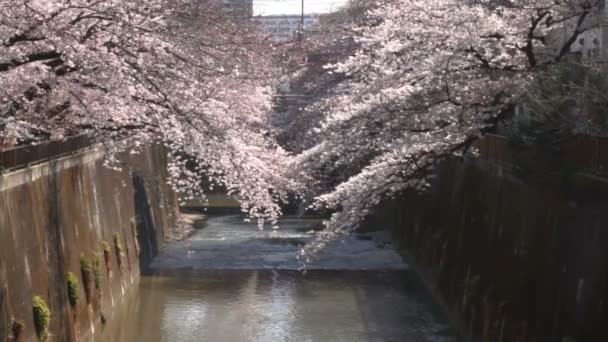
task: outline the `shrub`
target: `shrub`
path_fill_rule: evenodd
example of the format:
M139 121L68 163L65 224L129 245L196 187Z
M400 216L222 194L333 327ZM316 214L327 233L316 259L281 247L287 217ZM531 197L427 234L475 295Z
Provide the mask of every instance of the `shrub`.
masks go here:
M109 244L105 241L102 242L102 247L105 263L106 267L106 271L109 277L111 270L111 249Z
M80 286L77 278L72 272L68 272L67 275L67 284L68 296L69 302L72 307L76 306L79 300L79 296Z
M110 245L109 246L108 242L104 241L102 242L102 246L104 254L107 253L109 254L111 252Z
M137 220L135 217L131 219L130 222L131 227L136 236L137 236L139 232L138 231L137 224Z
M81 256L81 271L87 303L91 303L92 293L92 268L90 259L85 256Z
M141 253L140 252L139 237L139 232L137 224L136 218L132 218L134 219L131 219L131 227L133 234L134 241L135 247L137 254Z
M122 250L123 250L121 238L120 233L116 232L113 235L113 236L115 251L117 257L117 261L119 269L122 267Z
M49 335L48 331L51 319L51 313L45 301L39 296L35 296L33 299L33 314L34 324L37 336L41 341L45 341Z
M92 256L93 272L93 277L95 288L100 291L101 287L102 273L101 268L102 260L101 255L97 252L93 252Z

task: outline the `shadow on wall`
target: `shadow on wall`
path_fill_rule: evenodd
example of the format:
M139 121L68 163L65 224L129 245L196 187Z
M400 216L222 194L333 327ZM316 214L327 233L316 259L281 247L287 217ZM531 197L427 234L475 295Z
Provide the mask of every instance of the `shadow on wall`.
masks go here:
M408 193L382 204L369 223L393 228L394 237L412 265L416 265L425 280L444 303L464 335L472 341L517 342L550 341L605 342L608 335L608 234L605 214L608 210L608 180L579 174L568 187L556 181L549 185L524 182L499 165L478 160L463 162L454 160L441 167L437 181L432 190L424 194Z
M154 224L148 198L143 177L134 173L132 179L132 183L134 191L134 204L136 216L135 229L137 240L139 245L140 253L139 263L141 272L145 273L149 271L149 265L152 260L158 253L157 230Z
M63 226L66 222L62 222L60 210L61 210L61 175L58 175L60 169L56 161L51 161L49 165L53 172L47 176L48 198L48 222L46 236L48 246L47 255L48 268L53 271L48 273L49 301L50 306L55 310L57 319L51 321L52 331L60 332L60 336L65 336L68 340L73 336L78 335L78 329L74 318L69 315L66 310L60 310L68 300L65 285L64 276L67 272L66 267L67 260L65 251L62 242L64 238L62 235Z
M36 341L40 331L51 336L53 341L88 341L122 301L128 289L138 282L140 271L133 251L142 251L141 265L144 270L149 261L159 250L166 234L175 226L177 207L175 195L163 180L166 176L166 153L161 145L153 145L136 155L125 154L119 158L140 174L134 176L131 170L117 171L104 166L104 149L93 149L12 172L3 173L0 177L0 341ZM68 295L70 287L67 277L71 273L78 279L80 300ZM33 308L39 307L37 297L51 316L41 321L34 316ZM114 241L114 251L109 245Z
M0 317L10 317L9 311L7 306L6 295L7 290L4 285L4 279L0 276ZM8 334L9 330L9 321L2 319L0 322L0 336L4 336Z

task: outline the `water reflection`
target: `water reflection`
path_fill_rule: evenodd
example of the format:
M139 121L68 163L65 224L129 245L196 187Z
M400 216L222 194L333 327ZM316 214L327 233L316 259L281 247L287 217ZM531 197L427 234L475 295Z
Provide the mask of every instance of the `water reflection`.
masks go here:
M456 341L453 333L437 313L417 281L408 271L377 272L367 271L311 271L306 275L293 271L207 271L181 270L163 272L156 275L143 277L141 285L109 322L98 337L97 341L185 341L235 342L240 341L274 342L279 341L343 341L448 342Z
M221 217L210 221L210 225L186 241L172 244L153 264L155 272L142 277L140 286L131 293L94 340L104 342L158 341L177 342L364 342L388 341L401 342L457 342L452 331L438 313L417 280L392 250L378 247L373 238L360 238L338 246L318 261L306 275L292 269L298 266L292 258L297 248L294 238L304 241L310 237L306 233L315 221L290 218L279 232L260 232L252 225L242 224L237 217ZM355 270L356 266L366 270Z

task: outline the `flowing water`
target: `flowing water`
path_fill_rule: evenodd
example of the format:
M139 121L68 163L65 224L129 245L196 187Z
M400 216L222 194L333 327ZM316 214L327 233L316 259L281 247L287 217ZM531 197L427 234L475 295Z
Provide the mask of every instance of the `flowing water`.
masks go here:
M289 217L282 221L280 231L258 231L255 225L242 222L242 217L233 215L210 218L207 225L186 240L172 243L152 263L153 273L142 277L140 285L127 298L95 339L104 342L158 341L211 342L354 342L363 341L426 342L454 342L458 340L413 274L386 242L381 233L355 235L329 248L321 258L309 266L305 274L297 270L296 253L300 245L309 239L317 220Z

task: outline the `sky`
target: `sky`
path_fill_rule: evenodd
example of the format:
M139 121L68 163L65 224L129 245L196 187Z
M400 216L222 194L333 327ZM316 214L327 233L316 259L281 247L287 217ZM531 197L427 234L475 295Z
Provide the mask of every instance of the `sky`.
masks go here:
M301 0L254 0L254 15L266 15L289 14L301 14ZM346 3L348 0L304 0L305 14L322 13L328 12Z

